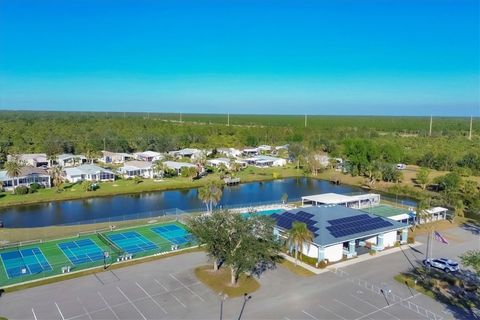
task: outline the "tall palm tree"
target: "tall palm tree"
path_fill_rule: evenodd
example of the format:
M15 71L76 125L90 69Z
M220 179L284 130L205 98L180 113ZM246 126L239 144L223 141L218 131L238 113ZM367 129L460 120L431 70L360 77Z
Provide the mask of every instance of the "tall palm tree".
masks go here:
M207 210L210 214L213 210L213 206L217 204L220 200L222 196L222 189L220 183L216 181L210 179L204 187L200 188L198 192L198 197L206 206Z
M308 229L306 224L302 222L296 221L292 223L292 228L288 232L287 244L291 247L292 245L295 249L295 266L297 266L298 254L299 250L302 255L303 244L307 244L307 248L313 240L313 233Z
M162 179L165 171L165 165L162 161L158 160L154 162L152 167L154 175L158 175L162 177Z
M19 158L14 157L12 161L9 161L5 163L5 168L7 172L8 176L13 177L16 182L16 184L14 180L13 187L13 194L15 191L15 187L18 186L19 182L18 183L18 178L21 174L23 166L23 164L17 159Z
M59 166L54 166L54 167L50 169L50 173L52 180L53 185L57 188L57 192L61 191L60 190L60 188L63 182L63 171L61 167Z

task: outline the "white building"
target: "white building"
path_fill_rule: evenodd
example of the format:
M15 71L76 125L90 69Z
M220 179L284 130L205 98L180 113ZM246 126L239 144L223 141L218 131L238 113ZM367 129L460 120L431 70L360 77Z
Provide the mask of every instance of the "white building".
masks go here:
M176 174L181 174L181 171L185 168L197 168L197 166L193 164L184 162L166 161L165 160L164 164L167 168L175 170L178 173Z
M291 227L293 222L297 221L304 222L313 235L313 241L309 243L304 243L302 247L302 253L309 257L316 258L318 263L323 260L329 262L335 262L347 258L352 258L358 255L368 253L372 250L380 251L393 246L397 243L407 243L409 225L342 206L327 205L323 206L294 209L270 216L276 220L275 234L282 238L286 238L286 234Z
M249 147L242 149L242 154L246 156L251 156L258 155L258 151L259 152L257 148Z
M207 164L213 167L218 167L222 165L223 165L228 169L230 169L230 165L231 161L229 158L217 158L213 159L207 160Z
M263 155L257 155L243 160L247 162L247 164L252 165L259 167L281 167L286 165L287 164L287 160L286 159L269 156Z
M242 151L239 150L234 148L219 148L218 147L217 152L226 156L227 157L232 157L236 158L241 156L242 155Z
M364 194L351 196L333 193L324 193L326 194L321 194L305 196L302 197L302 206L311 206L332 205L336 205L343 206L356 209L360 209L375 206L380 204L380 194Z
M162 154L158 152L152 151L145 151L143 152L138 152L133 154L134 158L137 160L149 162L153 162L156 161L161 160L164 158Z
M47 167L49 166L49 162L45 153L38 153L34 154L28 154L8 155L7 157L7 161L12 161L17 160L22 163L28 166L35 167Z
M56 162L59 166L64 167L68 167L75 166L80 164L84 164L87 160L86 156L80 155L66 154L62 154L58 156L57 157Z
M115 174L111 171L92 164L85 164L77 167L69 168L64 168L64 173L65 179L69 182L73 183L82 181L86 180L87 181L115 181Z
M121 173L124 178L142 177L145 178L154 178L154 173L153 166L152 162L136 160L132 161L125 162L123 166L118 169L118 172Z
M17 177L13 177L9 176L6 170L0 171L0 183L3 189L8 190L12 190L19 186L24 186L28 187L33 183L37 183L47 188L51 187L51 178L45 169L30 166L26 166L21 169L21 174Z
M134 155L126 153L119 153L107 151L101 151L102 155L98 160L100 162L107 164L121 164L125 162L125 161L134 160Z
M433 207L428 209L427 209L423 212L427 215L426 216L423 220L422 218L417 216L417 223L421 224L422 223L431 222L441 220L445 220L448 212L448 208L438 207Z
M273 148L271 146L267 145L261 145L257 147L257 151L260 152L269 153L271 152Z

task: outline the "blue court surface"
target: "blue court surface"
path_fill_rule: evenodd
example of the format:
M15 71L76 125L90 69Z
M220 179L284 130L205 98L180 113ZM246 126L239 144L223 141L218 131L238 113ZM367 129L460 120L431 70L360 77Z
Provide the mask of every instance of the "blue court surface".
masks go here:
M48 271L52 270L52 269L42 252L39 248L36 247L34 248L18 250L2 253L0 255L6 270L7 276L10 278L26 275L32 274L36 274L44 271Z
M174 244L181 245L193 241L192 235L182 228L178 226L173 224L168 224L170 225L165 225L152 228L153 231Z
M82 240L72 241L58 244L59 247L71 262L72 264L76 265L88 262L92 262L102 260L104 254L102 250L90 239L84 239Z
M146 239L138 233L133 231L129 231L131 232L126 232L122 233L107 235L108 238L119 247L127 253L137 253L139 252L153 250L159 248L155 244Z

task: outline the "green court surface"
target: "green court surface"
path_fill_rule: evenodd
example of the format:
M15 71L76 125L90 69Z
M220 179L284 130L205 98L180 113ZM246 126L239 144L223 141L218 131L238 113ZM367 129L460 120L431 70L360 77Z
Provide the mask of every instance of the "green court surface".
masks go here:
M114 230L97 234L95 233L43 242L36 242L20 246L10 245L0 249L0 287L18 284L24 282L62 274L68 266L72 272L86 269L115 263L126 254L131 254L133 259L171 251L174 247L178 249L194 245L193 241L186 242L179 244L163 237L152 229L165 226L174 226L188 234L183 225L177 221L151 224L136 227Z
M387 218L403 214L409 214L409 213L408 209L404 208L395 207L388 205L377 205L379 206L375 206L368 208L360 209L363 211L379 216L386 218Z

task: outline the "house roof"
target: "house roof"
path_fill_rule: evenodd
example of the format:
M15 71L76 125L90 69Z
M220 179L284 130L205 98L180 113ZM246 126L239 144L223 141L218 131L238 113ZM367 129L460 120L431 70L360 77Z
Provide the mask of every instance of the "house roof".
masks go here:
M86 174L86 175L97 174L101 172L113 174L115 174L111 171L92 164L84 164L77 167L69 168L65 168L64 171L65 171L67 175L72 176Z
M448 209L447 208L439 207L435 207L427 209L424 211L430 214L434 214L441 213L448 211Z
M190 163L180 162L170 161L166 161L162 163L169 168L179 170L182 168L187 167L195 167L196 169L196 165Z
M292 221L301 221L305 216L309 216L307 225L314 235L314 239L313 243L320 246L328 246L356 239L372 237L379 234L392 231L408 228L407 224L366 213L362 211L349 208L342 206L330 205L294 209L277 214L270 215L276 220L277 224L277 228L286 230L286 228L279 226L278 223L284 219L289 219ZM367 219L357 222L353 222L353 225L337 224L336 219L346 218L349 219L350 217ZM349 227L352 232L347 235L337 235L331 226L339 226L343 226L343 230ZM375 228L373 222L376 221L383 221L381 227ZM367 223L372 223L370 228L364 228L361 226Z
M33 154L19 154L17 155L19 160L24 161L33 160L37 162L47 162L47 155L44 153L37 153ZM12 155L9 156L12 157Z
M121 169L132 170L145 169L149 169L152 167L152 163L143 161L134 160L132 161L126 161Z
M143 151L145 152L140 152L134 153L134 155L148 157L157 157L162 155L161 153L153 151Z
M33 167L29 166L25 166L21 168L19 177L23 177L34 174L35 175L40 175L49 176L48 172L45 169L41 168ZM13 179L8 174L6 170L2 170L1 172L0 170L0 180L2 181L9 180Z
M104 157L105 156L117 156L128 157L126 158L130 157L134 157L133 156L132 154L125 153L121 153L106 151L101 151Z
M207 162L218 163L230 163L230 159L228 158L217 158L213 159L207 160Z
M57 158L59 160L73 159L74 158L86 159L87 158L83 155L64 154L60 154L62 155L58 155Z

